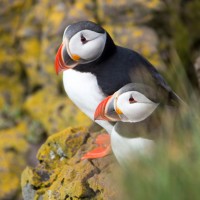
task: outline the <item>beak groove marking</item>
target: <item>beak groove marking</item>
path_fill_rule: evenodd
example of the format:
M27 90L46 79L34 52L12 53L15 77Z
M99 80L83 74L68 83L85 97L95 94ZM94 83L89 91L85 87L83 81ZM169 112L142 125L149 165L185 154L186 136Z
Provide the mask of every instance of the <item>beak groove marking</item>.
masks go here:
M61 72L69 68L64 64L62 56L62 50L63 44L61 44L56 55L55 64L55 68L57 75Z
M94 120L108 120L110 119L106 117L105 112L106 107L107 103L111 97L112 96L109 96L103 100L98 106L96 109L94 116Z

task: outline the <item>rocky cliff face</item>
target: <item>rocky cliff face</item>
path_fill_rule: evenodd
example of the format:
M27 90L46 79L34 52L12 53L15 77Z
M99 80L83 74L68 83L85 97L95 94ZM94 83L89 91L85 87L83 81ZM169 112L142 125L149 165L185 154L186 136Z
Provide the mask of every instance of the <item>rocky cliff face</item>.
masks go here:
M109 157L94 163L86 161L79 162L81 152L92 146L83 147L89 136L85 131L73 128L67 131L77 130L72 135L77 135L78 145L68 144L68 148L62 143L62 156L51 141L56 140L60 141L64 134L52 135L70 126L75 127L87 127L91 125L91 121L71 103L64 93L62 85L61 76L55 76L54 59L56 51L61 41L63 31L68 24L80 20L93 20L103 25L112 36L117 44L131 48L146 56L162 73L169 72L167 78L172 86L175 79L177 83L173 87L182 97L187 96L188 88L180 82L184 78L195 87L197 87L196 75L192 64L199 55L199 40L200 32L198 24L200 4L198 0L186 1L178 1L142 0L108 0L104 1L98 0L43 1L21 0L14 0L8 1L2 0L0 8L0 124L0 179L0 199L21 199L20 176L26 165L31 165L24 170L22 182L23 194L29 198L46 198L51 194L53 199L58 192L59 184L62 188L70 182L71 186L66 190L60 190L59 195L74 199L77 195L81 198L87 195L95 199L106 199L109 193L107 189L109 169ZM80 188L76 194L69 190L79 177L73 175L73 169L76 165L75 172L84 172L84 164L87 170L86 175L79 178L85 184L76 186ZM49 135L50 146L46 143L39 149L38 159L41 163L36 166L35 153ZM186 68L186 73L178 73L182 68ZM65 174L63 181L61 177L65 170L70 174ZM68 132L62 141L68 141Z

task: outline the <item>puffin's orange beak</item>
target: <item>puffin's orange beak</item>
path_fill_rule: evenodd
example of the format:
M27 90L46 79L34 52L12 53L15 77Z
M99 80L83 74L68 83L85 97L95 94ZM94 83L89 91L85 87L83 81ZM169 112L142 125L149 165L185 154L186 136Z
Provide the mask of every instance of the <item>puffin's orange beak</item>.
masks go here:
M109 120L111 119L107 118L105 113L107 112L105 112L106 106L109 100L112 96L109 96L103 100L98 106L96 109L94 116L94 120Z
M68 69L70 68L66 65L65 64L62 57L62 50L63 44L61 44L57 52L55 60L55 69L57 74L58 74L63 71L67 69Z
M72 59L68 53L66 46L67 40L65 40L65 43L62 43L59 48L56 55L55 62L55 69L57 74L59 74L59 73L71 68L76 67L74 66L78 65L78 60L79 62L80 58L79 56L74 54L73 56L72 54Z

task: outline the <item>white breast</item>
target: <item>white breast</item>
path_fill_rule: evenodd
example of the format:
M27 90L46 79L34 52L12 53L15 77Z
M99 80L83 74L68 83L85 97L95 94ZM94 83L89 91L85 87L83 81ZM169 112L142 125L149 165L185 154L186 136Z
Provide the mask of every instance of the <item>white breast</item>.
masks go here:
M154 145L154 141L147 139L145 139L140 137L136 138L127 138L123 137L116 132L115 127L114 127L111 133L111 142L112 150L115 156L119 163L123 166L131 163L131 161L132 161L140 155L150 155Z
M98 86L96 77L92 74L87 72L79 72L72 69L69 69L63 72L63 80L64 88L66 92L69 97L76 105L81 110L88 116L93 120L94 120L94 114L96 109L98 105L105 97L99 86ZM107 130L110 134L113 127L112 125L105 121L102 121L98 120L97 123Z

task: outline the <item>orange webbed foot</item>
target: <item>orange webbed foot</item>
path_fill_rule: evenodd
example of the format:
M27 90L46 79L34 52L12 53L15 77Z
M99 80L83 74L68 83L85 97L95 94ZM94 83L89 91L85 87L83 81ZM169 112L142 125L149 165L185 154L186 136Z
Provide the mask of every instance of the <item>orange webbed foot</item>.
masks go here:
M102 134L98 136L97 137L95 141L95 142L98 146L98 147L86 153L81 159L81 160L88 159L100 158L104 157L109 154L111 150L110 139L110 135L106 134Z

